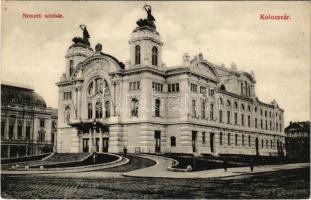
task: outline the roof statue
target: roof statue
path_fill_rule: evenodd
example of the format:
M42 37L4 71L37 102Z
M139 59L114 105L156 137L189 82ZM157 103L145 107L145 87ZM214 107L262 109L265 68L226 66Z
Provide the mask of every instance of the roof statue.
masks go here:
M143 10L144 8L147 14L147 18L143 19L139 19L136 23L139 27L148 27L154 29L156 29L156 27L154 23L155 19L152 14L151 12L152 10L150 5L145 5L143 8Z
M79 26L83 32L83 38L79 37L75 37L71 40L76 44L80 44L84 45L88 47L90 46L90 44L89 40L90 36L85 25L81 25Z

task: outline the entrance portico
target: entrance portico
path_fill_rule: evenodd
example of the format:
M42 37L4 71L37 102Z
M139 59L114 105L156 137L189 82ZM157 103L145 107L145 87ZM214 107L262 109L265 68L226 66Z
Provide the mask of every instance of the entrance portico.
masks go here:
M102 123L97 121L82 121L82 120L78 123L71 123L70 125L78 130L78 133L80 142L80 152L100 152L100 153L104 152L108 152L109 142L109 129L108 125Z

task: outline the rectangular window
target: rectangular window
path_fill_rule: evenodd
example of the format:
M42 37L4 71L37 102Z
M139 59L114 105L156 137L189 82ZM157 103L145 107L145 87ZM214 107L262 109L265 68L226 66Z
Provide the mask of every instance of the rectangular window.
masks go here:
M18 127L17 134L18 139L22 139L22 132L23 128L22 124L18 123Z
M192 116L195 117L196 117L196 101L194 100L192 100Z
M262 130L263 128L263 120L261 118L260 124Z
M45 120L44 119L40 119L40 128L44 128L45 126Z
M206 137L205 132L202 132L202 144L205 144L206 142Z
M250 122L250 115L248 115L248 127L251 127Z
M268 148L268 140L266 140L266 148Z
M269 125L271 131L272 129L272 122L270 120L270 127Z
M231 116L230 111L227 111L227 122L229 125L231 120L230 119L230 114Z
M200 86L200 94L206 94L206 87Z
M205 105L205 100L202 99L201 102L201 107L202 105L201 110L201 115L202 119L205 119L205 114L206 110Z
M222 145L223 143L223 134L224 133L220 132L219 140L219 144Z
M221 122L223 122L222 117L222 110L219 110L219 122L223 123Z
M257 118L255 118L255 128L257 128Z
M238 134L235 134L235 146L239 145L238 144Z
M228 140L227 142L229 146L231 143L230 133L228 133L228 139L227 137Z
M251 136L249 134L248 139L249 148L251 145Z
M130 92L132 90L139 90L140 88L140 81L136 81L134 82L130 82L129 84L129 88ZM154 87L154 85L151 86Z
M191 84L191 91L193 92L197 92L197 85L192 83Z
M262 145L261 145L263 149L264 147L264 140L263 139L261 141Z
M1 138L4 138L5 134L5 132L4 134L5 130L6 120L2 119L1 122Z
M268 130L268 127L267 120L265 120L265 129Z
M26 127L26 139L28 139L29 141L30 137L30 124L27 124Z
M242 146L244 146L244 135L242 135Z
M179 92L179 83L175 83L173 84L168 84L168 92Z
M157 91L162 92L163 90L163 84L153 82L152 84L152 88Z
M213 118L214 114L214 105L212 104L210 104L210 120L214 120L214 116Z
M244 126L244 114L241 114L241 125Z
M68 99L72 99L72 95L71 91L69 92L64 92L64 94L63 99L67 100Z
M234 114L234 124L237 125L237 120L238 122L237 115L239 114L235 113Z

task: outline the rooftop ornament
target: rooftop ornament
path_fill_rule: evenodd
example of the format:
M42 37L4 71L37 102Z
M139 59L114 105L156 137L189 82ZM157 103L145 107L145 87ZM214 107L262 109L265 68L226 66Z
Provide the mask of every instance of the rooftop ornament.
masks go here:
M85 25L81 25L79 26L83 32L83 38L79 37L75 37L71 40L75 43L73 44L80 44L85 46L90 47L90 43L89 40L90 36Z
M156 27L154 23L155 19L152 14L151 12L152 10L150 5L145 5L143 8L143 10L144 8L147 14L147 18L143 19L139 19L136 23L139 27L144 28L142 27L147 27L152 29L156 29Z

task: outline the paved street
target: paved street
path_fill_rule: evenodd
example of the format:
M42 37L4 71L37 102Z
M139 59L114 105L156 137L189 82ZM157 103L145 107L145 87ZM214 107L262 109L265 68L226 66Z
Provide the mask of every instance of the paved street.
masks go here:
M238 179L234 177L226 180L218 179L181 179L159 178L94 178L96 177L84 178L62 177L25 175L21 176L14 175L2 177L2 197L7 198L102 198L307 198L310 192L309 177L309 168L303 168L284 171L270 172L258 175L250 176L245 176Z

